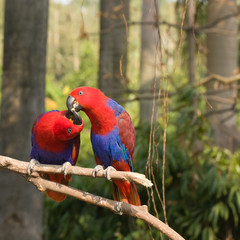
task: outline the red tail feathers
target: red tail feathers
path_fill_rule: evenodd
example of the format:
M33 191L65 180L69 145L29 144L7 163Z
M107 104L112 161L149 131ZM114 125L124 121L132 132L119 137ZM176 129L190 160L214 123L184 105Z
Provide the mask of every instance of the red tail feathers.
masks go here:
M66 179L63 174L45 174L44 176L45 178L55 182L58 183L66 185L71 181L71 177L67 176L66 175ZM46 192L48 196L49 197L55 201L60 202L66 199L67 196L64 194L49 190L46 190Z
M128 203L135 205L140 206L141 204L140 198L137 191L136 185L127 181L114 180L113 183L113 199L117 201L120 201Z

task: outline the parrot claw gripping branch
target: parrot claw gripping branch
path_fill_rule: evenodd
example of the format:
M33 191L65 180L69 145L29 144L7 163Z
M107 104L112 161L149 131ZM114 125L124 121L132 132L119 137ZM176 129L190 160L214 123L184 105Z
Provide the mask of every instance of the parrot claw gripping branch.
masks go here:
M104 170L104 167L101 165L96 165L93 170L92 175L93 178L96 178L97 173L102 170Z
M29 174L30 176L33 171L34 166L40 164L38 160L37 162L37 160L33 158L33 159L30 160L27 172L28 172L28 176Z

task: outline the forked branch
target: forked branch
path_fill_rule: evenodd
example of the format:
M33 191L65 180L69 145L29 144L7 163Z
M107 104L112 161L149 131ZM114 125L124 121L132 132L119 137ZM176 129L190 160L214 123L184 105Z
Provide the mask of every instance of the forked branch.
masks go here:
M62 173L62 169L61 166L45 165L38 165L34 166L34 170L30 177L27 173L28 166L28 162L19 161L15 159L0 155L0 168L4 168L14 172L18 173L24 177L30 182L36 186L40 191L46 191L47 189L65 194L91 204L106 208L112 211L117 214L125 214L137 218L144 220L144 221L157 229L168 237L173 240L183 240L185 239L181 236L166 224L157 218L152 215L148 212L147 206L135 206L127 203L115 201L86 192L67 186L44 179L40 176L39 172L58 173ZM123 180L134 181L148 187L151 186L150 181L146 181L146 178L141 176L143 174L133 173L129 174L129 175L124 172L116 171L111 172L111 177L114 179L119 179ZM74 166L68 169L68 173L71 174L85 176L92 176L93 169L82 168ZM97 177L105 177L103 171L97 172Z

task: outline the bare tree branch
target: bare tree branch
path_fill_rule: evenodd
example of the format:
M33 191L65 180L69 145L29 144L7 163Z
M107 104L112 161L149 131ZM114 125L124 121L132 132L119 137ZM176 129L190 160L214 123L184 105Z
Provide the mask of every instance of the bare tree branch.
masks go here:
M225 15L220 17L209 23L203 25L196 28L196 31L200 32L204 32L205 30L203 29L211 28L215 27L217 24L230 18L234 17L239 16L239 11L238 11L228 14Z
M183 29L181 30L186 31L198 33L207 33L213 31L214 27L221 22L226 20L230 18L239 16L239 11L228 14L227 14L213 21L213 22L198 26L181 26L181 24L176 23L172 23L162 20L164 21L131 21L127 22L128 27L129 26L140 25L153 25L151 26L163 25L171 27L178 29ZM86 36L93 35L106 34L116 29L117 28L121 28L125 27L125 24L116 24L108 28L104 29L100 32L95 32L85 33L84 37L81 38L83 38L88 37Z
M28 162L19 161L15 159L0 155L0 168L4 168L15 172L20 174L37 187L41 191L50 190L65 194L83 201L97 206L106 208L112 211L116 214L122 215L125 214L137 218L141 219L150 225L154 227L171 239L174 240L183 240L185 239L181 236L166 224L157 218L152 215L148 212L147 206L135 206L124 202L120 202L112 200L99 196L57 183L42 178L38 172L43 172L58 173L62 173L61 166L57 166L41 165L34 167L34 171L30 177L27 173ZM92 174L92 169L86 169L78 167L72 167L69 169L69 173L74 174L88 176ZM132 175L131 177L122 175L122 172L117 172L120 174L115 176L116 172L111 172L111 177L113 178L117 176L117 179L123 179L132 180ZM97 177L103 177L103 173L98 172ZM86 170L89 172L86 174L80 171Z
M133 172L115 171L110 171L109 174L112 180L113 179L131 181L142 185L146 187L150 187L153 185L150 180L147 179L144 174L137 173ZM9 169L10 170L17 172L21 174L27 174L28 162L21 161L0 155L0 167ZM62 166L60 165L56 165L38 164L40 165L35 165L33 170L37 172L48 173L63 173ZM68 174L92 177L92 175L93 169L89 168L85 168L77 166L69 166L67 170ZM97 172L96 177L105 178L104 172L105 171L101 170Z
M201 79L199 83L198 81L197 83L193 85L196 87L197 87L206 83L209 82L209 81L214 79L219 81L225 84L230 84L236 81L240 80L240 74L234 75L235 76L226 77L216 74L211 74L205 78Z

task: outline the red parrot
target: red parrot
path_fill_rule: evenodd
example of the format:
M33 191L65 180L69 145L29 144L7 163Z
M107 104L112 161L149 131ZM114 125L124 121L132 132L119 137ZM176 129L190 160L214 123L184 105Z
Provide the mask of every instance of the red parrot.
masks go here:
M119 171L133 171L133 160L135 144L135 131L134 126L129 115L123 107L113 100L104 95L105 94L98 89L87 87L80 87L73 90L70 94L67 100L67 106L69 110L74 112L82 110L87 114L91 122L91 142L97 165L93 173L93 177L104 165L106 176L109 180L109 171L112 167ZM140 199L135 184L127 181L113 180L113 196L114 200L121 201L136 205L141 205Z
M63 164L63 170L64 174L42 174L44 178L48 179L55 182L67 185L71 178L66 172L68 164L75 165L78 157L80 146L80 133L84 127L84 123L81 118L77 113L75 114L69 111L59 111L55 110L53 111L47 112L39 116L35 121L32 128L32 147L30 155L31 159L28 170L28 173L31 174L31 171L35 164L39 163L44 164L51 164L58 165ZM47 195L52 199L58 202L62 201L66 198L65 194L60 193L49 190L47 190Z

